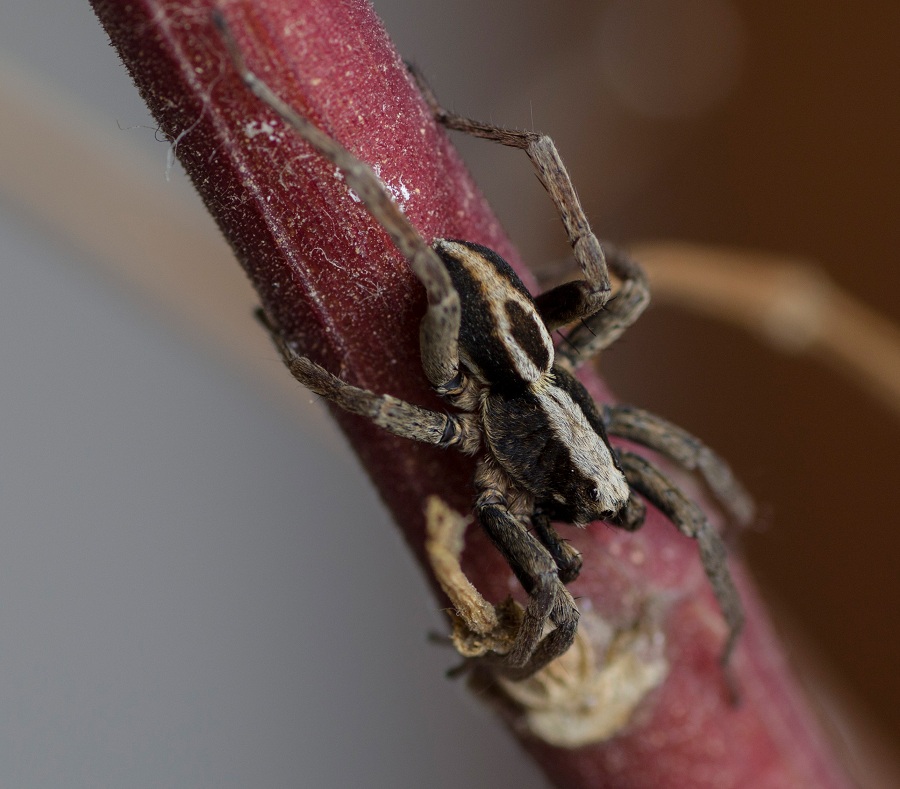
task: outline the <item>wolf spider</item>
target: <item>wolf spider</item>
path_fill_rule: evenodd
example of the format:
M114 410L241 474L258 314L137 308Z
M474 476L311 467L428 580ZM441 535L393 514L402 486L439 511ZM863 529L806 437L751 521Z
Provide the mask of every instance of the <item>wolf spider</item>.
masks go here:
M725 545L698 506L650 462L632 451L612 448L607 435L624 438L661 453L702 476L722 506L740 522L751 518L751 502L724 462L696 438L653 414L625 405L597 406L573 373L587 359L616 340L638 317L650 299L642 268L616 248L602 246L590 228L566 170L550 138L534 132L512 130L470 120L443 109L418 74L410 69L436 121L445 127L524 150L558 210L583 277L533 297L507 263L492 250L466 240L436 239L428 244L399 209L374 171L284 102L248 68L221 14L214 19L243 83L303 139L341 171L346 182L393 241L426 291L428 305L419 330L423 371L438 395L458 412L440 413L349 385L301 354L262 316L292 375L308 388L351 413L361 414L395 435L477 456L474 509L479 522L530 597L520 629L508 654L486 656L493 669L512 679L525 679L567 651L575 636L580 613L565 585L579 576L582 556L556 533L553 521L583 526L600 519L632 532L643 524L646 507L637 493L660 510L684 534L698 541L702 563L729 629L720 660L726 666L743 624L743 608L727 567ZM563 347L555 348L550 332L577 322ZM622 281L613 299L609 271Z

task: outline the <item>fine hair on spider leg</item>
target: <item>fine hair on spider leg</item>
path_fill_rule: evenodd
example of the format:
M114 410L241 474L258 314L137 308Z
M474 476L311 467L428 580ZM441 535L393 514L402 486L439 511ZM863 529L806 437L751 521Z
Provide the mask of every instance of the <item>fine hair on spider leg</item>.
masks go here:
M524 150L558 211L582 277L533 297L507 262L493 251L473 241L436 238L429 244L411 224L372 169L283 101L248 68L222 13L213 17L232 62L247 88L322 156L335 165L376 222L388 234L427 293L427 307L420 326L420 349L424 373L435 391L454 411L441 413L348 384L297 351L264 314L261 318L294 378L341 408L364 417L397 436L475 455L474 510L479 523L530 597L513 644L506 654L491 653L477 660L512 681L527 678L567 651L575 638L580 612L566 587L582 570L582 556L558 535L553 523L583 526L600 519L630 531L642 526L646 507L635 492L659 509L683 534L698 541L700 557L729 630L721 655L723 667L728 664L743 623L743 608L727 567L724 544L699 508L650 462L635 453L614 450L609 434L647 447L700 474L724 509L741 522L752 516L752 504L724 462L697 439L653 414L620 406L598 407L573 373L599 350L611 344L640 316L650 297L643 269L620 250L601 244L591 229L568 174L550 137L533 132L507 129L467 119L442 108L418 72L409 70L435 120L446 128ZM575 324L564 348L555 348L550 332ZM610 270L621 282L611 300Z

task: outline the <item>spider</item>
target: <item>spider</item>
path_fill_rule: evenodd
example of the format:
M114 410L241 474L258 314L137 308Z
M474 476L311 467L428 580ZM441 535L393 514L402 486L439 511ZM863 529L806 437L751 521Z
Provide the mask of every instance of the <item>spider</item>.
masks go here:
M640 315L650 299L643 269L618 249L602 246L591 230L567 172L550 137L472 121L443 109L415 69L409 69L436 121L445 127L524 150L559 212L583 277L533 297L506 261L490 249L467 240L437 239L428 245L397 206L374 171L279 98L247 65L222 15L214 14L214 21L245 86L343 174L345 181L391 238L426 291L428 305L420 326L420 349L424 373L438 395L456 411L440 413L350 385L299 353L260 310L261 316L292 375L313 392L399 436L476 456L474 513L529 596L521 627L508 654L486 656L494 670L513 680L527 678L567 651L575 636L580 614L566 585L579 575L582 556L556 532L553 522L583 527L598 519L633 532L643 524L646 508L642 497L663 512L680 531L698 542L702 563L729 629L720 660L726 667L743 624L742 605L727 568L725 545L700 508L650 462L634 452L611 446L610 434L648 447L701 474L718 501L740 523L752 517L752 503L723 460L693 436L651 413L625 405L597 406L573 373L583 362L615 341ZM555 348L550 333L577 322L563 347ZM621 281L613 299L609 271Z

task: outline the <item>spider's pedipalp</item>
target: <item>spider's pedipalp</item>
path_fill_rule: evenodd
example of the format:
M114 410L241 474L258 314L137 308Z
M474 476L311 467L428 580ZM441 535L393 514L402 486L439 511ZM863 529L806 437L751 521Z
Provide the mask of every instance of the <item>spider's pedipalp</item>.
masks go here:
M565 584L572 582L578 577L583 564L581 554L568 542L560 537L551 524L550 518L538 508L532 513L531 520L535 534L550 554L556 564L560 581Z

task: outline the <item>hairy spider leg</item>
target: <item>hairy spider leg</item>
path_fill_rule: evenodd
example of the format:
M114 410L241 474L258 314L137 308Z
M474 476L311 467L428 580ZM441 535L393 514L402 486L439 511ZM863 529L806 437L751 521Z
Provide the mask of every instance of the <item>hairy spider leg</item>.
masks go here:
M720 664L727 669L731 655L744 624L744 614L740 599L727 565L727 554L723 541L697 504L692 501L660 471L654 465L635 453L623 450L619 454L619 460L630 485L656 507L685 535L697 541L702 564L728 628L728 635L720 655Z
M261 309L256 315L269 332L287 367L295 379L314 392L349 412L366 417L380 427L398 436L444 448L455 448L467 454L475 453L480 445L480 433L473 415L437 413L389 395L381 395L350 385L296 351L273 326Z
M222 13L215 9L213 18L236 70L248 89L279 116L294 131L341 171L349 188L353 190L373 217L388 234L426 290L428 306L420 326L420 346L424 371L430 383L439 390L457 379L459 372L458 338L461 315L459 297L444 266L434 250L424 240L393 200L384 185L371 168L286 103L263 81L247 67L244 58Z
M569 332L563 345L557 348L556 363L570 371L575 370L598 353L611 345L639 318L650 302L650 292L646 275L642 267L619 248L604 241L604 249L608 267L620 281L619 287L604 308L586 317ZM547 297L559 289L555 288L547 292Z
M488 662L500 673L512 680L527 678L567 651L574 639L580 615L568 591L560 580L555 562L548 551L504 506L494 503L483 503L475 506L479 521L490 539L504 557L530 598L521 627L510 652L503 656L488 656ZM547 636L543 635L545 624L549 619L556 627Z
M603 418L608 434L629 440L655 450L689 471L699 473L720 506L738 525L745 526L752 522L755 512L755 507L751 496L736 478L728 464L716 453L696 437L674 424L650 412L628 405L606 405L603 409Z
M436 120L447 128L524 150L534 166L539 179L554 203L562 220L577 263L585 279L562 284L536 297L535 301L539 313L551 332L580 319L584 322L568 336L568 347L557 350L559 363L573 370L595 353L613 343L641 314L649 302L649 290L643 269L619 250L607 244L601 245L591 229L569 175L551 138L539 133L509 129L473 120L444 109L439 103L423 76L413 65L407 64ZM623 283L611 299L610 269Z
M442 107L422 75L414 66L406 64L437 121L447 128L523 150L531 161L542 184L550 196L561 218L576 261L583 274L584 279L561 285L535 298L538 310L550 331L601 311L610 299L611 287L606 257L599 241L591 229L568 173L551 138L543 134L500 127L464 117Z

